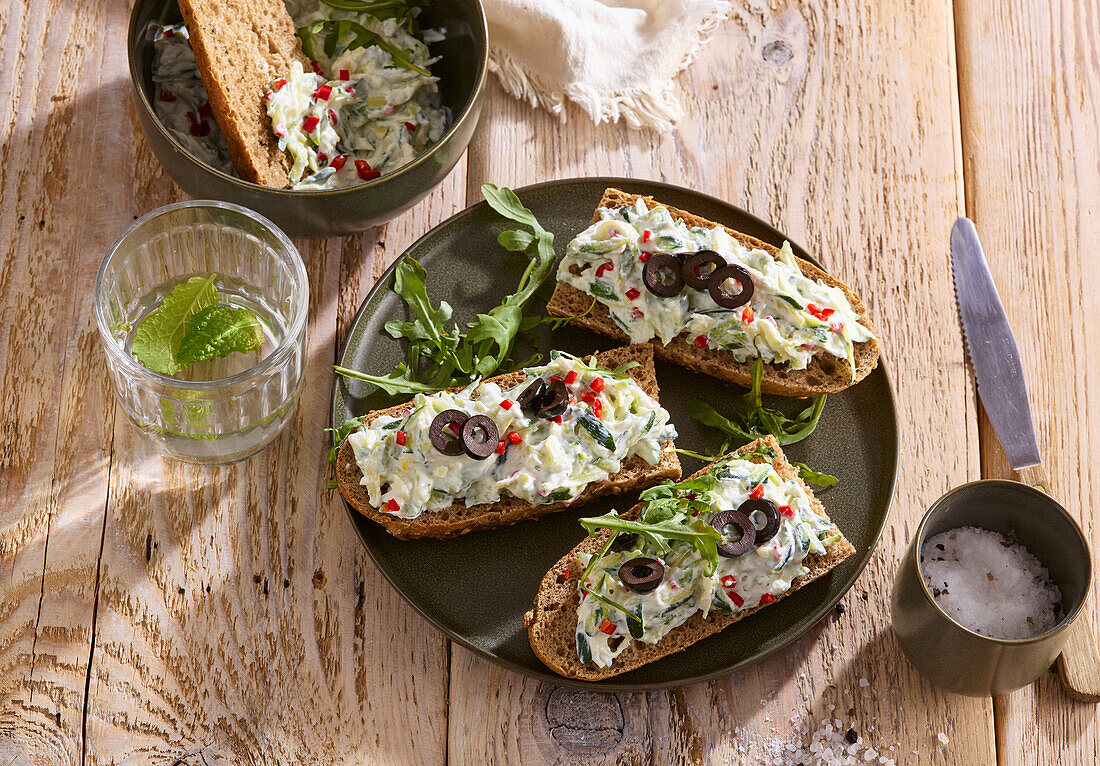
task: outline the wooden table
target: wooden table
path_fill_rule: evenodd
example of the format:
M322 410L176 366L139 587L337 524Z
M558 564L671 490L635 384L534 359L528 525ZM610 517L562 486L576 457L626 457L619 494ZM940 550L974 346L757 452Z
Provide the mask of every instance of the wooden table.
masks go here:
M1100 756L1097 709L1065 698L1053 674L1005 698L971 699L941 693L907 666L890 631L888 601L894 570L924 508L947 488L980 476L1008 476L1008 465L977 403L954 305L948 258L949 226L963 212L976 220L1023 354L1041 446L1057 496L1077 515L1096 549L1100 469L1100 275L1100 10L1099 0L929 0L734 1L735 10L682 81L687 116L668 137L590 123L576 111L564 125L489 86L479 134L455 172L419 206L383 228L345 239L301 241L312 295L307 383L293 422L269 450L248 462L217 470L183 466L156 457L114 403L92 315L92 280L106 248L134 217L182 197L142 139L129 93L124 44L128 2L0 0L0 720L0 764L597 763L750 763L835 714L900 763L1095 764ZM900 408L902 463L889 527L840 614L766 662L710 683L648 694L579 695L509 673L446 641L385 584L357 540L323 462L333 363L352 314L381 271L424 230L476 200L484 180L510 185L601 173L660 179L719 196L770 220L862 293L883 336ZM1095 626L1099 601L1093 593L1087 615Z

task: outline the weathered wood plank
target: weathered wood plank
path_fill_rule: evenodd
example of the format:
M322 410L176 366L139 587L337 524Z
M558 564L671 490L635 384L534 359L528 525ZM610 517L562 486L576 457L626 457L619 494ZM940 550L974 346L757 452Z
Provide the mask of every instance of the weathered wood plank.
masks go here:
M1100 506L1100 475L1088 457L1100 449L1100 421L1094 401L1100 388L1100 333L1093 318L1100 312L1100 263L1091 250L1100 239L1100 67L1095 52L1100 43L1100 4L1090 0L1076 2L982 3L960 0L956 3L967 210L977 225L995 279L1019 345L1042 457L1051 481L1051 491L1081 523L1095 553L1099 542L1096 507ZM1045 675L1036 685L995 700L1000 763L1095 763L1100 756L1096 706L1071 702L1066 698L1055 675ZM1011 470L990 426L982 417L983 476L1012 477ZM1098 610L1095 582L1087 615L1095 627Z
M79 762L97 565L112 448L112 395L108 385L93 316L91 287L101 256L134 212L118 169L127 163L125 143L103 140L121 127L117 107L127 95L117 73L125 70L125 53L119 34L127 12L106 1L80 4L5 2L0 10L0 220L0 736L0 763L58 764Z
M789 650L731 677L670 692L620 696L586 704L600 724L587 727L553 713L552 689L497 669L456 647L452 659L450 755L456 763L572 762L581 748L602 763L755 763L798 737L797 726L833 717L852 723L882 754L921 762L988 763L995 759L991 702L947 696L924 681L905 663L889 629L888 603L894 569L924 509L941 492L978 474L976 415L960 340L943 322L955 314L945 239L962 202L951 7L946 1L916 8L904 3L743 2L683 78L689 115L668 138L587 124L577 112L566 126L490 92L488 124L471 149L470 196L481 181L520 184L573 175L618 174L671 181L723 197L770 220L806 246L865 297L882 332L897 391L903 460L891 522L870 565L847 598L847 614L813 631ZM951 740L950 748L939 747L935 735L942 730Z

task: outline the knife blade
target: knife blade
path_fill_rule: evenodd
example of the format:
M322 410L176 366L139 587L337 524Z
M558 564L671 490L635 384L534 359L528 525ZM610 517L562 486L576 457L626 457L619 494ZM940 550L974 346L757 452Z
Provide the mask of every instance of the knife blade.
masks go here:
M951 233L952 268L957 301L961 317L965 341L976 376L978 392L990 421L1013 468L1017 469L1041 463L1018 348L990 271L973 222L966 217L957 218Z

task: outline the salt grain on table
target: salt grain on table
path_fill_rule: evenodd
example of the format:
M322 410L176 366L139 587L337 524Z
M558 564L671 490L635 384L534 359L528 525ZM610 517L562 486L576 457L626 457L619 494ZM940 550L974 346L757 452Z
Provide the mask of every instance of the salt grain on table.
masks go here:
M935 536L927 540L921 551L921 564L926 582L938 604L951 618L968 628L984 635L1000 638L1026 638L1048 631L1060 618L1061 593L1052 582L1048 571L1025 547L997 533L973 527L961 527Z

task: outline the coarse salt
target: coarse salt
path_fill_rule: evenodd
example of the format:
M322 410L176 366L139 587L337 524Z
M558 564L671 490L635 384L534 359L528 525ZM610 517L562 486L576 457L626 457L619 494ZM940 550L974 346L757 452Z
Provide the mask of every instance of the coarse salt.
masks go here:
M961 527L935 536L927 540L921 550L921 565L926 585L930 588L937 603L950 617L962 625L983 635L1000 638L1025 638L1035 636L1052 628L1061 617L1061 592L1052 582L1048 571L1025 547L998 533L974 527Z

